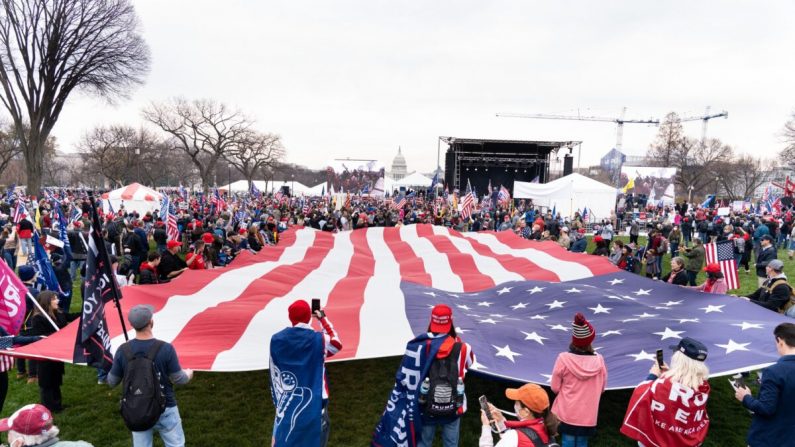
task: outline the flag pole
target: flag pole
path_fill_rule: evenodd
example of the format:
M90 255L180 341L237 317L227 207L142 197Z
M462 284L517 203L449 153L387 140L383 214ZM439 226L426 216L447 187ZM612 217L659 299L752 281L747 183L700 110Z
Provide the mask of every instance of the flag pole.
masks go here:
M95 199L93 193L89 193L89 198L92 209L92 221L98 225L98 228L95 230L101 239L102 229L102 225L99 219ZM129 337L118 297L118 293L113 293L113 300L118 312L119 317L125 339L125 341L129 341ZM96 250L105 255L100 258L104 258L108 263L110 260L104 243L97 245ZM116 279L114 278L109 278L115 285Z

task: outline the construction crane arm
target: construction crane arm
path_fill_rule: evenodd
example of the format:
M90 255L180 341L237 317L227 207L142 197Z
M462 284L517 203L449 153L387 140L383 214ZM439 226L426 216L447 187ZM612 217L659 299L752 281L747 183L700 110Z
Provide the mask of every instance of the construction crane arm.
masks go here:
M592 121L605 122L612 122L620 124L627 123L655 124L659 124L659 120L655 119L641 120L604 117L592 116L582 116L578 115L574 116L567 115L547 114L530 114L508 113L497 113L497 117L527 118L532 119L544 119L567 120Z

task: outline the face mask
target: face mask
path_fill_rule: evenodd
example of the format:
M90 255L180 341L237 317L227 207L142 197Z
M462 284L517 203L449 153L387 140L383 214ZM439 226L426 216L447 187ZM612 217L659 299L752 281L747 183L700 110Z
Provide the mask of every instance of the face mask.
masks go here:
M519 417L520 410L523 408L519 402L515 402L514 406L515 414Z

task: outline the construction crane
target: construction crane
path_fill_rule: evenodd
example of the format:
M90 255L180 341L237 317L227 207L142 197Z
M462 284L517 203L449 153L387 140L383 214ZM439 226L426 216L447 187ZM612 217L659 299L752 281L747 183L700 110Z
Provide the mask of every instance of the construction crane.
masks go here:
M723 117L724 118L728 118L728 112L724 110L718 113L710 114L711 107L707 105L704 115L700 116L693 116L685 117L681 118L681 122L693 121L700 120L702 121L702 135L701 142L702 146L706 146L706 141L708 122L710 119Z
M620 151L623 144L623 130L624 124L644 124L659 125L659 119L650 118L648 119L626 119L625 115L627 108L623 107L620 117L615 118L609 117L585 116L577 115L537 114L497 113L497 117L527 118L534 119L576 120L583 121L611 122L616 123L616 144L615 148Z

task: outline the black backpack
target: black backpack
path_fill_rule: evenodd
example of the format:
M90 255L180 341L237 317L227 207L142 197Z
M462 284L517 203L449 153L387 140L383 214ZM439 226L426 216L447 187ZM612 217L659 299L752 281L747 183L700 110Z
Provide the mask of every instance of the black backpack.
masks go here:
M129 342L122 345L120 349L126 360L124 374L122 395L120 403L120 411L126 426L132 431L145 431L151 429L157 422L165 410L166 401L160 376L154 364L154 359L164 342L160 340L155 340L153 345L146 354L138 353L133 354Z
M543 443L539 435L533 430L529 428L523 427L516 429L522 433L528 438L529 438L535 447L559 447L559 444L555 442L553 437L550 437L550 443Z
M438 358L434 359L430 366L428 375L429 383L429 391L425 408L428 415L439 417L444 417L456 415L458 408L457 384L459 376L458 360L461 348L461 342L456 342L448 356L440 359Z

